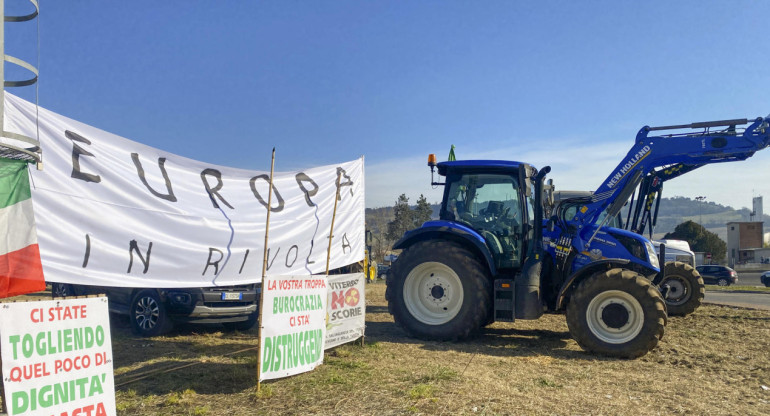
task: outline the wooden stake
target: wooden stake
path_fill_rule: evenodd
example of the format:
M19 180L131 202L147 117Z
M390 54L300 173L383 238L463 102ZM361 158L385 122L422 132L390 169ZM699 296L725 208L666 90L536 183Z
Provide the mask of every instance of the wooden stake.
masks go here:
M337 207L337 203L340 195L340 191L341 171L338 171L338 174L336 184L337 185L336 192L334 200L334 205L333 214L330 231L329 238L329 242L327 252L326 273L327 277L329 273L330 256L332 245L333 231L336 217Z
M262 280L260 295L258 318L258 340L259 344L257 362L257 392L259 393L261 389L261 382L260 380L262 360L261 359L263 346L261 342L262 328L262 317L266 275L268 258L268 244L269 228L271 208L273 184L275 153L275 148L273 148L272 152L268 199L267 210L265 235L263 257Z
M0 400L2 400L2 403L0 405L0 412L4 415L8 413L7 407L6 405L4 388L3 381L2 362L2 358L0 354Z

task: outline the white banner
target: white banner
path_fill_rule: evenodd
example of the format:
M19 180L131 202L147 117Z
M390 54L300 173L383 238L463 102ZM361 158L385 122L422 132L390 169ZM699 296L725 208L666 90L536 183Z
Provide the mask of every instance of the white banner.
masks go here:
M352 274L334 275L328 276L327 313L327 331L325 341L325 348L329 349L342 344L353 341L365 335L365 276L362 272Z
M298 374L312 370L323 362L324 340L326 329L326 310L327 280L326 276L267 276L263 288L262 325L260 343L261 367L258 380L274 379Z
M38 416L87 414L94 415L116 415L114 389L113 362L107 297L11 303L0 303L0 343L5 401L9 415Z
M39 112L39 130L45 170L32 170L32 192L43 270L47 281L110 286L145 287L180 287L213 286L253 283L261 279L270 171L251 171L203 163L146 146L67 118L41 108ZM269 232L268 275L281 275L320 273L325 270L328 241L337 186L340 191L333 236L330 268L336 268L362 260L364 251L364 168L362 159L295 172L275 173ZM6 130L36 137L35 105L6 93ZM257 164L269 166L270 154L255 158ZM220 139L212 138L212 146L226 146ZM278 148L275 165L280 166L282 156Z

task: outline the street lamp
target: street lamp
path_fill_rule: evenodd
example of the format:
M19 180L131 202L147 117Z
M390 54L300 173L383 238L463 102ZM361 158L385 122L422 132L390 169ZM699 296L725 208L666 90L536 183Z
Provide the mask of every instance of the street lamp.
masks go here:
M702 204L699 204L699 222L701 226L703 225L702 220ZM702 203L703 201L707 199L707 197L705 196L699 196L695 197L695 200Z

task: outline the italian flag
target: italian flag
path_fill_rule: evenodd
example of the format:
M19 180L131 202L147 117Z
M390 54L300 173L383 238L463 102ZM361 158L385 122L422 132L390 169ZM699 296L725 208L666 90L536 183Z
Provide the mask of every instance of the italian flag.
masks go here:
M0 231L3 235L0 239L0 298L8 297L45 290L45 285L37 240L29 180L27 162L16 160L0 158Z

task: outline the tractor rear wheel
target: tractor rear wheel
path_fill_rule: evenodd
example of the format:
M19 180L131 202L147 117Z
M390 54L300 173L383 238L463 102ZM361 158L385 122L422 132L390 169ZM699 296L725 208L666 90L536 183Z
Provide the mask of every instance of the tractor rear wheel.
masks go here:
M665 302L660 293L646 278L635 272L623 269L612 269L594 275L583 281L574 292L567 307L567 323L572 336L584 350L604 355L623 358L635 358L645 354L657 345L663 334L667 319Z
M692 266L682 262L669 262L665 264L664 275L664 279L661 285L669 285L669 290L666 297L667 312L669 316L684 316L692 313L700 306L705 294L705 285L701 276Z
M486 266L481 264L472 253L459 245L448 241L434 240L418 243L404 250L388 274L386 294L389 312L393 315L395 322L411 336L431 340L458 340L470 337L486 323L491 303L491 286Z

